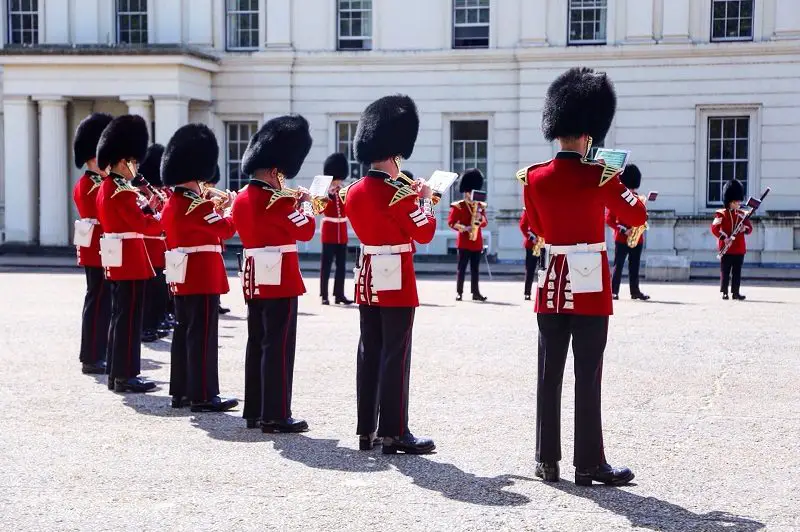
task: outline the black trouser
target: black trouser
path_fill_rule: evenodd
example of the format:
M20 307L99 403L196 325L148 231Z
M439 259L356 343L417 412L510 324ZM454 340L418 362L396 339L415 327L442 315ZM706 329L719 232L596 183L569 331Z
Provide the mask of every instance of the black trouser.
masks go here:
M729 283L730 282L733 295L740 295L741 272L744 259L744 255L736 255L724 254L721 259L721 279L720 292L727 294Z
M482 251L472 251L458 248L457 286L457 293L462 294L467 263L469 262L470 266L471 291L473 295L480 295L479 284L479 268Z
M87 287L82 314L82 322L81 343L79 359L81 363L95 364L106 359L106 355L109 333L109 326L111 318L111 286L104 278L104 269L100 267L93 267L85 266L85 271Z
M607 316L595 316L556 314L537 314L539 331L536 442L536 461L553 462L561 460L560 429L562 382L568 349L571 338L574 357L575 387L575 414L574 465L578 468L591 468L605 463L601 418L601 387L603 360L609 321Z
M346 269L347 244L322 244L321 270L320 283L320 296L324 299L328 299L328 283L334 258L336 262L336 269L334 281L333 294L336 299L344 299L344 285Z
M398 437L408 432L408 410L413 326L415 307L382 307L361 305L359 309L361 334L358 348L357 365L357 434L366 435L377 431L378 436ZM380 412L380 421L378 425L378 412Z
M293 374L295 355L297 316L297 297L274 299L254 299L247 301L248 311L248 336L245 366L245 395L243 413L244 419L259 419L263 421L282 420L292 416L291 406Z
M643 240L635 248L631 248L625 243L615 242L615 249L614 269L612 277L612 294L618 294L621 282L623 269L626 257L628 257L628 266L630 293L632 297L640 294L639 280L640 262L643 246Z
M205 402L219 394L218 359L218 337L219 295L187 295L174 297L178 322L175 327L171 347L170 395L178 398L187 397L194 402Z
M107 371L113 378L125 379L135 377L140 373L141 345L141 336L146 280L134 280L132 281L112 281L112 313L109 337L110 362Z
M143 326L143 331L154 331L159 328L165 317L167 302L169 298L168 289L163 269L155 269L156 276L147 281L146 292L146 296L144 309Z

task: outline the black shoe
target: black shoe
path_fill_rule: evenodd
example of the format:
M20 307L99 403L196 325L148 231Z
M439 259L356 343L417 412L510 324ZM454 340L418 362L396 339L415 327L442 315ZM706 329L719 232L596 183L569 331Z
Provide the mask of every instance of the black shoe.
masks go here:
M338 305L342 304L343 305L351 305L353 302L345 297L338 297L336 298L335 299L335 304Z
M149 343L157 341L159 338L158 333L154 330L148 330L142 332L141 337L141 341L144 343Z
M171 331L173 328L173 324L169 322L166 319L159 324L158 329L160 331Z
M173 314L167 314L165 321L170 327L174 328L177 324L177 319L175 315Z
M629 468L614 468L607 463L592 469L576 469L575 476L575 484L581 486L591 486L593 481L602 483L607 485L618 486L627 484L634 479L634 474Z
M324 305L330 305L330 302L328 298L327 297L323 297L321 301L321 304Z
M178 408L182 408L186 407L190 405L190 400L186 397L179 397L173 396L171 400L171 407L176 409Z
M191 412L222 412L230 410L236 407L239 403L237 399L224 399L218 396L214 396L211 400L203 402L192 402L190 408Z
M107 381L107 386L108 390L113 391L115 390L115 379L109 375L108 374Z
M639 300L646 301L650 299L650 296L640 292L640 293L633 295L631 295L631 299L635 300Z
M526 293L524 297L525 301L530 301L531 299L531 295Z
M156 332L158 339L164 338L170 335L170 330L166 329L158 329Z
M462 301L463 299L463 298L462 294L457 294L456 301Z
M230 308L219 306L218 308L218 312L221 316L222 315L230 313Z
M535 475L547 482L558 482L560 479L560 471L558 462L536 462Z
M258 419L254 419L246 418L246 428L249 429L255 429L260 427L260 420Z
M742 301L746 299L746 296L739 294L733 294L733 299L736 300Z
M619 295L617 294L612 294L612 298L613 300L617 300L619 299Z
M411 432L407 432L399 438L389 437L383 437L382 454L394 454L401 452L408 454L428 454L435 450L435 445L433 440L428 438L416 438Z
M382 444L382 438L377 437L375 433L372 433L368 435L359 435L359 450L364 451L372 450L376 446Z
M729 300L729 296L728 293L723 293L722 295L722 299L725 300Z
M93 363L82 363L82 374L99 374L101 375L106 373L106 361L100 361Z
M473 294L472 296L472 300L475 301L480 301L482 302L487 300L488 298L480 294Z
M262 421L261 424L261 429L263 433L298 433L308 431L308 426L307 422L301 419L296 419L291 417L286 419Z
M129 379L119 378L114 379L114 391L117 392L144 393L154 390L156 387L156 383L145 381L138 377L128 378Z

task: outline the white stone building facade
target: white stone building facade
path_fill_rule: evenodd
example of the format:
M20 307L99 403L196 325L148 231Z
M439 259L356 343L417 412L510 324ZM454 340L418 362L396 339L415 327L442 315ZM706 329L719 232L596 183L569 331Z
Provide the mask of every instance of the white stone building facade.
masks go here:
M483 168L491 211L490 250L501 259L521 259L521 238L517 226L522 194L514 175L517 168L552 157L556 148L544 140L540 130L541 107L547 84L564 69L581 64L610 72L619 96L617 116L604 145L628 149L644 173L643 190L658 190L645 255L682 255L700 263L714 261L714 241L709 230L712 211L719 206L721 181L734 175L747 181L748 194L773 188L750 242L750 263L800 263L800 0L2 0L0 22L5 47L0 51L2 114L0 210L5 244L68 246L74 213L70 189L79 175L71 160L72 132L81 118L93 111L142 114L152 125L153 140L165 144L176 128L190 121L206 122L218 133L224 184L234 189L242 183L237 164L250 135L268 118L290 112L303 114L311 124L314 144L297 181L304 184L321 171L323 159L333 151L348 151L360 110L377 97L401 91L417 100L422 128L408 168L419 177L438 169ZM454 235L443 225L435 240L420 253L443 254L453 247Z

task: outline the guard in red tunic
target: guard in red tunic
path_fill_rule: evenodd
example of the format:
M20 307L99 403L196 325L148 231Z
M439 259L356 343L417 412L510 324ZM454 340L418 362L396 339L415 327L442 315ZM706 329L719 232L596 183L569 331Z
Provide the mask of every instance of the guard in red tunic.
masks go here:
M547 481L559 481L561 395L563 375L570 339L575 359L575 442L574 459L576 484L589 485L594 481L615 485L626 484L634 477L628 468L612 468L605 458L601 420L601 377L609 320L612 310L611 286L604 231L604 209L608 208L628 226L643 225L647 218L643 202L623 185L614 169L585 159L593 138L604 139L616 110L616 96L611 82L606 75L587 68L573 68L558 77L549 87L544 104L542 126L545 140L558 140L561 148L553 160L523 168L516 175L524 186L523 194L528 222L533 233L546 239L549 258L546 269L539 273L535 306L539 332L536 440L536 475Z
M102 235L102 228L99 224L96 200L104 174L97 165L96 150L101 133L112 119L109 114L95 113L82 120L75 132L75 138L73 146L75 163L80 170L85 164L86 170L73 189L73 199L81 219L75 221L74 240L76 247L78 264L84 267L87 286L82 315L81 344L79 359L82 364L82 373L87 374L105 374L107 342L111 312L111 288L104 278L100 252L100 239Z
M463 199L452 203L448 219L448 225L458 233L457 238L458 263L457 268L457 301L462 301L464 280L467 262L470 266L472 300L477 301L484 301L488 299L481 294L479 289L480 261L484 250L483 245L482 228L487 225L485 203L472 200L473 191L483 189L484 177L480 169L474 168L465 171L460 178L459 190L463 195Z
M537 265L546 263L546 251L542 248L539 249L540 256L534 256L534 250L538 237L532 230L528 221L526 212L524 208L519 221L519 227L523 237L523 246L525 250L525 263L526 271L524 285L524 297L526 301L531 300L531 290L536 273Z
M414 437L408 426L408 411L412 337L415 310L419 304L414 270L412 242L429 243L435 235L436 222L431 210L431 189L426 185L415 188L397 178L400 172L400 160L410 157L418 134L419 120L415 104L408 96L386 96L370 104L362 114L354 139L354 152L357 160L372 167L366 176L340 191L348 218L361 243L360 263L356 277L356 302L359 306L361 337L358 348L357 371L357 403L360 450L373 449L375 434L383 438L383 454L405 453L426 454L436 449L432 439Z
M716 211L711 227L712 234L718 239L718 249L722 250L726 240L733 239L733 243L726 253L721 257L721 281L720 290L724 300L729 300L729 283L730 283L734 300L746 300L745 296L740 293L741 271L747 249L746 248L745 235L752 234L753 228L749 219L744 220L744 230L737 235L733 235L734 227L745 217L746 212L739 208L745 197L744 185L739 181L734 179L725 183L723 190L723 196L724 208Z
M123 115L110 122L101 135L97 148L97 161L100 168L106 169L108 176L103 179L97 198L98 217L104 232L100 245L105 277L112 285L112 315L109 339L110 347L109 388L121 392L146 392L155 388L155 384L139 379L144 292L146 281L155 275L144 244L144 236L157 236L162 234L161 225L155 216L143 213L143 207L155 208L155 200L148 202L131 183L138 171L138 165L146 153L149 138L147 125L141 117L133 115Z
M166 244L164 235L145 237L145 245L156 276L146 282L142 339L143 342L153 342L168 335L169 331L164 323L168 296L168 289L164 275ZM158 197L158 204L153 211L146 209L146 213L154 215L162 210L167 196L162 190L163 186L160 169L161 159L164 152L164 147L157 143L150 146L139 168L139 175L133 182L147 198L154 195Z
M204 199L213 199L212 195L209 192L209 187L214 188L221 180L221 174L220 169L218 163L215 168L215 172L213 178L205 184L208 185L203 189L207 192L203 195ZM231 308L223 307L220 301L219 310L219 315L229 314ZM225 250L224 241L222 245L223 249L223 254Z
M640 261L644 243L644 233L641 234L635 247L631 248L628 244L628 231L632 228L627 225L609 209L606 209L606 224L613 229L615 242L614 268L612 276L612 297L615 301L618 297L625 260L628 259L628 266L629 282L631 299L648 301L651 297L641 292L639 284ZM628 164L620 177L622 183L636 195L641 184L642 173L635 164Z
M212 201L201 196L201 183L213 179L219 148L213 132L204 124L189 124L178 129L168 143L162 159L161 170L165 185L174 187L174 193L164 208L161 221L166 233L168 247L167 258L167 279L175 299L177 322L172 340L170 390L173 408L184 406L188 400L192 412L219 412L229 410L238 405L237 399L223 399L219 395L218 360L219 295L230 291L222 252L222 241L233 237L235 229L229 208L236 193L218 207Z
M333 292L335 304L349 305L353 302L346 298L344 290L348 235L347 219L344 215L344 208L338 193L342 186L343 180L349 176L349 163L345 155L341 153L334 153L327 158L324 164L323 174L334 178L329 189L329 202L323 212L321 232L322 250L320 284L320 294L323 305L329 305L328 292L328 285L332 264L335 257L336 267Z
M233 216L244 250L243 290L248 309L248 337L245 368L245 394L243 414L249 428L261 427L262 432L302 432L308 429L306 421L293 417L291 407L293 373L295 354L298 297L306 292L300 270L296 242L310 240L315 232L315 220L308 193L303 189L293 191L284 189L284 179L293 179L299 171L312 143L308 122L298 114L271 119L251 138L242 160L242 173L252 176L250 182L238 195L233 206Z

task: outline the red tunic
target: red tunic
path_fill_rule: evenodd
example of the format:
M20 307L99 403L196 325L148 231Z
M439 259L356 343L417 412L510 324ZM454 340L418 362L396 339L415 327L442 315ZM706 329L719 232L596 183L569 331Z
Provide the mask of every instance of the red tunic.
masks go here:
M102 177L92 171L86 171L73 187L73 199L79 214L80 218L98 220L97 205L97 196L102 183ZM93 230L91 245L87 247L76 246L78 265L92 267L102 267L100 253L100 238L103 232L101 226L97 225Z
M519 225L520 230L523 236L523 245L525 249L533 249L535 241L535 235L531 229L527 217L526 212L524 209L520 218Z
M634 226L645 224L647 213L643 202L622 184L617 173L601 164L586 161L577 152L559 152L553 160L528 167L519 171L516 176L524 183L524 201L529 224L534 233L543 237L548 245L565 246L580 244L600 244L605 242L604 208L609 208L625 225ZM585 315L609 315L613 313L607 252L601 251L602 291L572 294L569 268L566 255L550 253L546 275L541 276L535 305L536 313L561 313Z
M720 209L715 212L715 216L711 226L711 231L718 240L718 250L721 250L724 244L723 239L731 236L734 226L747 214L741 209L732 210L730 209ZM738 234L726 254L731 255L745 255L747 250L746 248L745 235L752 233L753 229L751 222L748 219L744 224L744 230Z
M155 217L143 213L137 202L138 190L122 177L112 174L103 180L97 198L98 217L105 233L137 233L147 236L158 236L162 234L161 224ZM122 266L104 269L106 278L113 281L124 280L142 280L153 278L155 274L146 250L143 238L123 239Z
M176 193L171 196L164 207L161 220L167 235L167 245L169 249L215 245L222 246L222 241L232 238L236 231L232 217L222 215L214 209L214 202L202 198L189 188L177 187ZM230 291L223 257L220 252L202 251L188 254L185 283L170 283L172 294L179 295L208 294L224 294Z
M631 227L621 222L623 221L610 210L606 208L605 220L607 225L612 228L614 235L614 239L616 243L620 243L627 244L628 235L627 232L622 232L623 227L627 231ZM644 237L644 233L642 233L637 241L637 245L643 241Z
M310 241L315 231L315 218L298 209L295 197L290 193L275 189L265 182L253 179L238 195L234 202L232 215L244 249L260 248L271 246L296 245L296 241ZM272 299L296 297L306 292L300 270L297 252L283 253L281 269L281 284L273 286L261 285L255 286L255 275L252 256L245 261L244 282L244 291L245 299Z
M472 227L473 208L480 210L480 224L475 241L470 240L470 232L459 231L457 234L457 249L462 249L472 251L483 251L483 245L482 228L487 225L487 220L485 210L477 204L463 200L451 203L451 207L448 218L448 226L454 229L456 224L461 224L468 227Z
M338 194L334 194L331 200L326 207L322 214L321 241L324 244L346 244L348 240L347 220L344 216L344 207Z
M425 213L420 208L418 195L411 187L393 179L386 173L371 169L365 177L340 191L345 207L345 212L362 244L368 246L409 245L410 251L401 253L402 286L399 290L375 291L372 286L371 256L362 256L360 269L356 281L356 291L355 300L357 304L390 307L415 307L419 305L413 261L412 243L428 244L433 239L436 229L436 221L432 213Z

